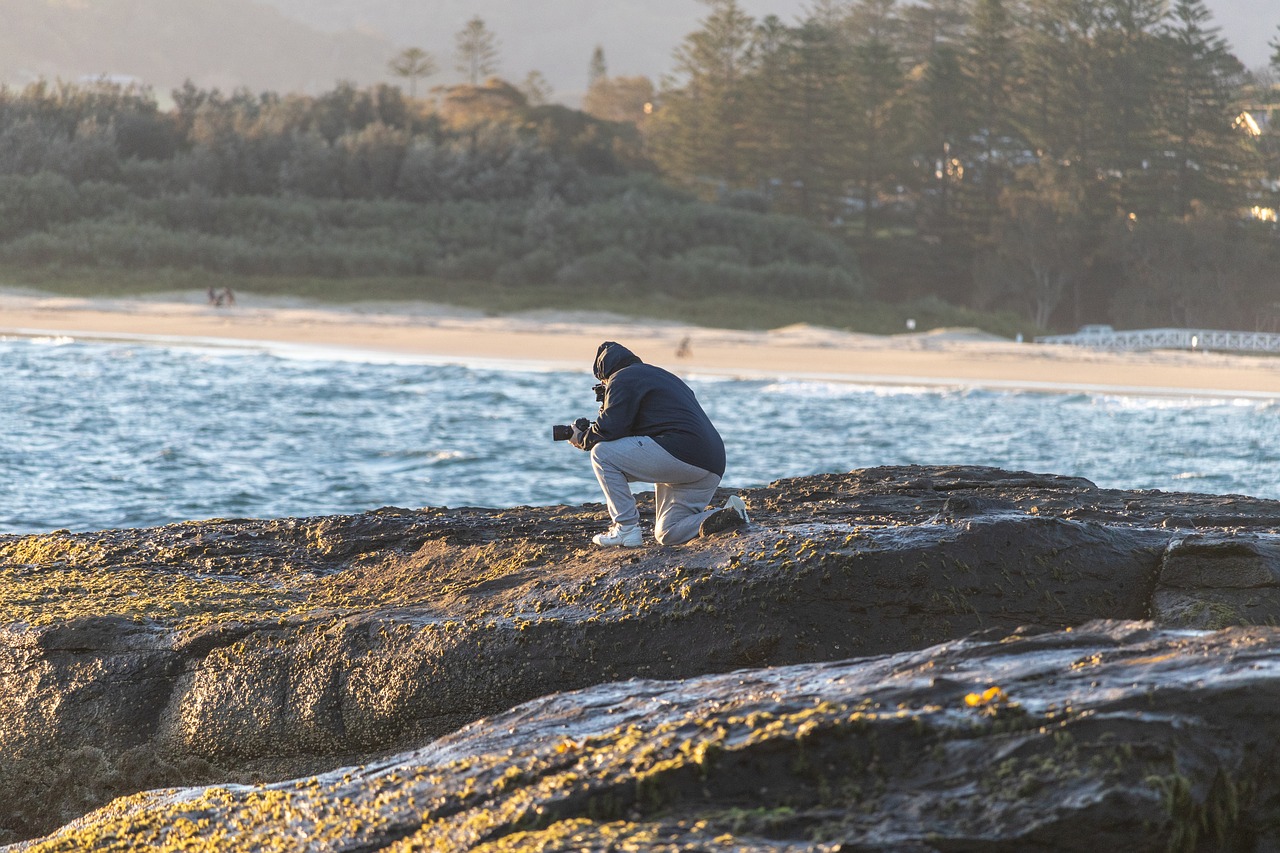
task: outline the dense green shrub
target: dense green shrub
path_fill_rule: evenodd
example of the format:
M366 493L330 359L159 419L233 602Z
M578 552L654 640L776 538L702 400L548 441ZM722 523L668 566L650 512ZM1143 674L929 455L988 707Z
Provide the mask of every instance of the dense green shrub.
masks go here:
M515 287L556 283L568 287L650 287L675 295L735 292L825 295L858 292L853 259L836 247L825 251L834 264L813 263L815 237L799 241L787 234L770 240L770 224L789 232L791 222L747 213L740 232L726 228L716 211L688 214L675 202L624 195L578 209L545 194L517 202L456 201L429 205L387 200L312 200L295 197L215 196L199 191L139 198L117 183L86 182L76 186L60 175L41 173L30 177L0 176L0 256L10 262L139 268L202 269L235 274L332 276L432 274L454 279L491 279ZM754 235L777 251L772 256L738 237L739 233ZM710 232L671 229L694 229L711 222ZM707 245L718 237L732 242Z
M440 275L450 278L477 280L492 278L502 264L503 257L496 251L487 247L478 247L466 250L459 254L448 256L440 260L434 271Z
M792 262L782 262L755 267L715 257L715 252L700 251L656 262L652 268L650 283L657 290L673 295L712 296L738 293L765 296L783 296L801 298L836 296L849 297L863 294L860 284L848 271Z
M556 283L574 288L623 289L644 282L649 271L643 261L627 249L615 246L577 258L559 269L555 275Z
M554 281L557 270L556 254L545 248L538 248L516 260L507 262L498 268L494 277L498 284L505 287L517 288L549 284Z
M79 194L74 186L62 176L46 172L41 172L29 178L0 175L0 240L48 228L53 225L69 221L78 215Z
M855 259L839 241L798 220L694 201L645 172L638 138L629 130L562 108L542 108L453 128L413 112L394 89L341 86L319 98L202 91L190 85L174 93L175 110L161 114L148 93L106 86L83 89L59 85L0 92L0 259L10 264L182 270L261 276L436 276L451 280L496 280L505 286L656 290L676 295L720 292L822 294L857 292Z
M804 264L786 261L767 264L753 269L756 292L807 297L832 296L864 296L864 290L849 270L812 264Z
M85 181L74 187L77 195L75 217L81 219L94 219L105 218L127 210L135 200L126 187L116 183L90 181Z
M74 223L0 244L0 259L9 264L42 265L54 264L125 269L202 269L220 273L267 276L275 275L331 277L412 275L422 273L420 261L411 253L395 247L353 243L340 244L303 241L266 244L256 243L243 236L223 236L186 231L173 231L147 224L96 221Z

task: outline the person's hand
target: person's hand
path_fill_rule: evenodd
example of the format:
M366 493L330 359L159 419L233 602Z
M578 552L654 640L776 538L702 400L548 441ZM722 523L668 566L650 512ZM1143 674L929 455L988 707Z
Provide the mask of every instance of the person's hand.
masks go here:
M575 423L572 426L573 433L570 439L570 444L580 449L583 449L583 442L585 434Z

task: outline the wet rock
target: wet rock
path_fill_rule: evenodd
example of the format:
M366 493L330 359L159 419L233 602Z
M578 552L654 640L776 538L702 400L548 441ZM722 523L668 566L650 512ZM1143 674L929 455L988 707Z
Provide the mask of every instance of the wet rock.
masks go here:
M1166 548L1161 573L1161 583L1167 586L1188 589L1236 588L1264 588L1280 586L1280 541L1269 541L1247 534L1196 536L1171 540Z
M1004 634L1030 624L1060 629L1098 619L1147 619L1184 627L1271 622L1280 597L1269 579L1280 503L1234 497L1100 490L1086 480L973 467L902 467L793 479L743 493L752 511L752 527L678 548L595 549L588 538L607 523L602 507L384 509L356 516L273 520L213 520L160 528L0 538L0 771L0 840L39 836L113 798L149 788L279 780L382 759L539 696L634 678L679 679L740 669L899 653L989 630ZM1195 533L1162 522L1185 517Z
M1197 535L1170 540L1162 562L1159 585L1153 596L1152 616L1164 623L1207 629L1243 624L1280 624L1280 539L1239 532L1231 534Z
M470 725L415 751L313 777L274 784L159 791L119 801L29 848L41 852L111 850L123 837L155 849L576 851L580 850L923 851L1049 850L1060 851L1272 850L1280 844L1280 782L1273 770L1280 733L1280 632L1266 627L1203 633L1159 629L1148 623L1097 622L1069 631L987 634L892 656L735 672L676 681L628 680L546 697Z

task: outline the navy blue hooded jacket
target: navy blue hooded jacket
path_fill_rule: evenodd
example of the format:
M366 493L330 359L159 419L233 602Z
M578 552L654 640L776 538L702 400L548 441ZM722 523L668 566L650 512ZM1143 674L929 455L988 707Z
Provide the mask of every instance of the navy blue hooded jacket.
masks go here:
M674 458L723 477L726 463L725 448L721 437L699 404L693 392L681 379L661 368L646 364L623 345L609 341L599 345L594 366L594 375L606 384L606 392L600 414L583 437L582 447L588 450L600 441L610 441L629 436L650 436Z

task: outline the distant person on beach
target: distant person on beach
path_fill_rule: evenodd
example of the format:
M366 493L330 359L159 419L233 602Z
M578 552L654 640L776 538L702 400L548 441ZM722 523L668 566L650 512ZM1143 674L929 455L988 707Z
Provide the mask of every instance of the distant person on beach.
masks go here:
M215 292L214 288L210 286L207 293L209 304L219 308L225 305L231 306L235 305L235 297L230 287L225 287L220 291Z
M687 358L691 356L691 337L685 336L680 341L676 350L675 355L678 358Z
M643 543L636 501L628 485L632 482L653 482L656 489L655 537L661 545L676 545L746 524L748 519L744 502L734 494L722 508L707 509L723 475L726 462L724 442L686 383L666 370L645 363L622 344L610 341L600 344L594 363L594 375L603 383L603 399L597 419L583 430L575 424L571 444L591 453L592 466L606 499L612 526L592 539L601 547L637 547Z

